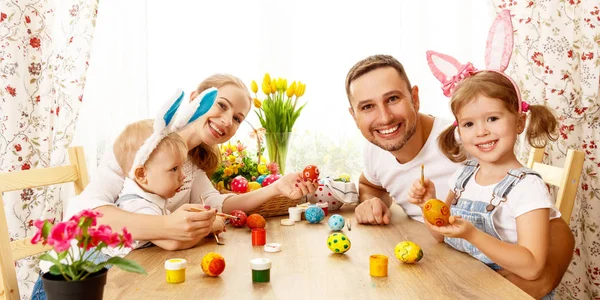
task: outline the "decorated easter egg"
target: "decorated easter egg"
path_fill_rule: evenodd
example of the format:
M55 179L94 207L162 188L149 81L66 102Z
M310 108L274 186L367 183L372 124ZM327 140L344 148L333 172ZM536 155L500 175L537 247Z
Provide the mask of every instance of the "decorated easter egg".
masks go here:
M423 207L423 214L426 220L432 224L438 226L444 226L449 224L450 210L446 204L442 201L437 199L429 199Z
M247 219L247 215L241 210L233 210L230 214L234 216L239 218L235 219L236 218L230 218L230 224L234 227L242 227L246 225Z
M261 215L257 214L251 214L251 215L247 217L247 224L250 229L259 228L264 228L266 225L266 220Z
M330 234L327 240L327 245L330 250L335 253L344 253L350 249L351 247L351 243L347 236L345 234L341 233L333 233L331 234Z
M226 265L225 260L220 254L214 252L210 252L204 256L201 262L201 267L204 273L210 276L217 276L221 274L224 270Z
M305 213L305 217L308 222L312 224L320 223L324 218L325 215L323 210L319 207L315 206L311 206L306 209Z
M340 231L345 226L345 222L344 218L340 215L339 214L335 214L331 216L328 221L328 224L331 229L335 231Z
M262 184L264 180L268 175L266 174L262 174L264 175L261 175L256 178L256 182L257 182L262 185Z
M417 262L421 260L423 256L423 251L418 245L413 242L409 241L405 241L398 243L395 247L394 251L395 255L398 259L404 263L408 263L411 264Z
M309 165L305 167L302 174L303 175L303 179L311 181L315 181L318 180L320 172L318 168L319 167L317 167L313 165Z
M271 184L276 181L280 178L283 177L279 174L270 174L264 179L262 183L262 187L265 187Z
M261 184L255 181L253 181L248 183L248 191L253 191L261 188Z
M244 177L240 175L237 175L231 182L231 188L233 192L238 193L246 193L248 190L248 180Z

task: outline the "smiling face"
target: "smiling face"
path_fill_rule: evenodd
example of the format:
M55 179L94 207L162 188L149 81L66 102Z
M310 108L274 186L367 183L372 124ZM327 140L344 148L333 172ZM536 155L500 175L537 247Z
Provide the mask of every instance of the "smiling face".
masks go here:
M209 145L215 145L223 143L227 141L235 134L241 123L247 116L250 109L250 100L248 91L236 86L232 84L227 84L217 89L218 93L216 101L209 111L195 122L193 124L195 132L201 141Z
M403 148L416 131L419 106L418 90L415 86L410 91L406 81L402 79L396 70L390 66L375 69L364 74L352 81L349 86L349 94L351 106L349 110L363 136L372 143L387 151L397 151Z
M462 106L458 111L456 115L458 123L461 140L466 151L481 162L488 163L502 164L516 159L514 152L514 146L518 135L523 131L525 122L524 113L520 118L506 108L506 104L501 100L483 95L479 94L469 102Z

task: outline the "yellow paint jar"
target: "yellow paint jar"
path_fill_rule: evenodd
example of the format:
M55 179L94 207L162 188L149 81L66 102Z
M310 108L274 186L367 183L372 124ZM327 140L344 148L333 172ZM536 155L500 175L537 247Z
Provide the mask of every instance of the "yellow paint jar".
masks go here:
M180 258L175 258L173 259L169 259L165 261L166 281L173 284L181 283L185 281L185 273L187 265L187 260Z
M375 254L370 256L370 275L376 277L386 277L388 274L388 257L384 255L379 254Z

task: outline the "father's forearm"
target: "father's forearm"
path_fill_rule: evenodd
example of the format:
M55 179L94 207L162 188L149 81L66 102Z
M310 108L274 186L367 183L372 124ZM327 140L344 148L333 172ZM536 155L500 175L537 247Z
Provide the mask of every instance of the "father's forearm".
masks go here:
M391 206L392 200L389 194L386 190L372 186L365 177L361 174L359 181L359 200L361 203L372 198L376 197L380 199L389 207Z
M127 231L131 233L134 240L153 240L166 239L170 238L166 232L166 226L158 225L164 223L164 216L155 215L139 214L126 211L114 206L107 205L93 209L102 213L104 217L98 218L98 223L108 225L115 231L121 231L123 227L127 227Z

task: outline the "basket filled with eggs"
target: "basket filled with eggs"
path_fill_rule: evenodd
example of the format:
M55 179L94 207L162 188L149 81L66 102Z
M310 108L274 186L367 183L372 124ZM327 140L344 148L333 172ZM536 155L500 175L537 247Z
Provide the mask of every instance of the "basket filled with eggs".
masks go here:
M221 163L215 172L212 174L211 179L217 190L222 193L236 193L240 194L256 190L268 186L283 176L278 171L278 167L276 163L267 163L263 155L258 159L249 155L244 145L239 141L235 144L228 143L221 145ZM256 209L248 213L248 215L255 213L267 217L279 216L288 214L288 208L295 206L300 203L302 199L293 200L283 196L279 196L268 200Z

